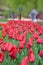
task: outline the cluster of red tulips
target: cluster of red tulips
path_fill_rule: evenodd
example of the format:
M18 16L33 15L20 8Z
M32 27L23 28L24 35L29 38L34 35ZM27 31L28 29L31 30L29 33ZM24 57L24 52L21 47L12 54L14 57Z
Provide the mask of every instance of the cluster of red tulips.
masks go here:
M43 46L43 37L40 36L43 35L43 25L40 25L37 22L35 23L29 21L27 22L27 21L21 21L20 19L19 21L13 21L13 20L11 20L6 24L6 26L2 29L2 38L0 38L0 49L1 51L0 51L0 63L4 61L4 57L5 57L6 51L12 60L16 60L17 61L18 58L19 58L18 55L19 54L19 57L20 55L23 54L23 57L21 61L17 63L16 61L17 65L32 65L28 63L33 63L36 62L35 58L37 57L35 56L35 52L37 52L37 51L34 52L35 47L34 46L35 44L37 44L38 52L37 55L39 55L40 57L43 57L43 49L39 49L38 46L40 45L40 46L42 45ZM19 43L16 43L14 42L14 45L13 42L8 42L6 40L4 40L6 38L7 39L6 36L8 37L8 41L10 39L10 40L16 40L16 41L19 41ZM28 36L31 35L31 37ZM36 43L34 43L36 41ZM25 55L25 53L27 54ZM20 59L18 60L19 61ZM16 44L18 44L16 45ZM34 49L33 48L34 47ZM26 50L26 51L25 51ZM25 51L25 52L24 51Z

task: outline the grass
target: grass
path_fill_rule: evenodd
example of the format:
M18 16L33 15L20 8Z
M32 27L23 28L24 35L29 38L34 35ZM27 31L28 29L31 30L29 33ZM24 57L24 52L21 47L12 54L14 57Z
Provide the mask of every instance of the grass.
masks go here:
M43 25L43 22L37 22L41 25Z
M7 22L9 20L7 19L0 19L0 22Z

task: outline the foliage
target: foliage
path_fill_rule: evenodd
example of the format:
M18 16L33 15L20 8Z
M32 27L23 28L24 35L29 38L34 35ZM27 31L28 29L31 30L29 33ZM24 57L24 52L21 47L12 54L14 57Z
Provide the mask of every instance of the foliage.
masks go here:
M28 12L30 12L33 8L37 8L39 11L43 11L43 0L1 0L0 3L0 5L4 6L3 5L6 7L8 7L10 11L11 11L15 10L13 11L17 13L19 12L19 7L22 6L23 8L23 13L22 11L23 14L21 15L25 15L24 16L28 14ZM4 3L3 4L3 2L4 2ZM7 13L7 12L6 11L6 13Z

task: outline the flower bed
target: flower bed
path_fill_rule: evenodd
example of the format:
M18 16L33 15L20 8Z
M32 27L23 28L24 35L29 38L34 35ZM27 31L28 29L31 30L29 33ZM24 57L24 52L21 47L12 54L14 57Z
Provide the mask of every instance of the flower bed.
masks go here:
M11 21L8 21L6 25L2 30L2 38L0 38L0 64L3 65L43 65L43 25L39 25L38 23L34 23L29 21L15 21L9 20Z

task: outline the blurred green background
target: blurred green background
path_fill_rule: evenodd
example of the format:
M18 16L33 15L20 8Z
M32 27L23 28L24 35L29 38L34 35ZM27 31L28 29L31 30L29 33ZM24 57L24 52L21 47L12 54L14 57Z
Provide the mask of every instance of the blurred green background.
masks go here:
M43 0L0 0L0 7L3 7L5 9L4 14L4 15L8 15L11 11L13 11L17 13L19 13L19 8L21 5L23 9L22 14L24 16L28 15L28 14L31 10L35 8L39 11L43 12Z

